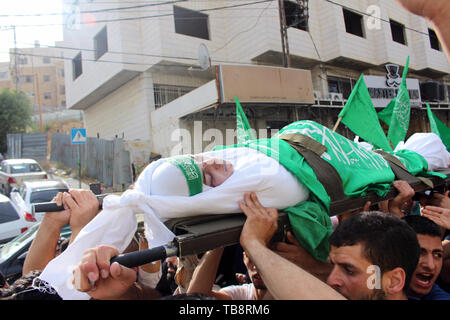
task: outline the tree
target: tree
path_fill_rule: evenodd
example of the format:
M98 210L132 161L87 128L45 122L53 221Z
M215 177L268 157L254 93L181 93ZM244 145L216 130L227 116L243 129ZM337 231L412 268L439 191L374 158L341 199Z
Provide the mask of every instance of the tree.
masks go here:
M4 154L7 150L7 133L22 133L31 125L32 105L27 95L23 92L18 92L7 89L4 89L0 94L0 152Z

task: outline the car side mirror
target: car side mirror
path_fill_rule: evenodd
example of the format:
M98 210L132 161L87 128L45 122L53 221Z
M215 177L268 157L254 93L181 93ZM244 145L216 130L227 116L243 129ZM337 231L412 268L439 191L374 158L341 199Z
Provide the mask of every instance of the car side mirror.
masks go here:
M14 186L11 190L11 192L19 192L19 190L15 187Z

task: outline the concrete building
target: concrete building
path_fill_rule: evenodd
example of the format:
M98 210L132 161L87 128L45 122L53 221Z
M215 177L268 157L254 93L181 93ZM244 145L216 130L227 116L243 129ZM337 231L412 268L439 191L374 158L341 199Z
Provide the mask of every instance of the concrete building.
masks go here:
M10 67L10 63L8 62L3 62L1 63L0 64L0 90L4 88L6 88L10 89L11 87L11 80Z
M36 116L40 111L43 113L66 110L66 92L64 77L64 62L61 49L49 48L40 47L37 41L34 48L10 48L10 62L0 65L0 88L7 88L24 92L30 97Z
M400 73L409 55L410 59L408 78L415 80L419 94L412 116L411 130L428 131L422 102L429 101L439 117L448 124L450 66L433 30L426 20L410 14L390 0L285 1L185 1L177 3L147 4L129 1L125 5L119 1L104 3L88 2L75 5L74 15L64 31L66 96L68 109L83 110L87 135L105 138L122 137L126 140L148 140L150 150L168 157L181 138L173 133L183 129L194 134L196 121L202 121L201 136L210 128L235 129L234 103L221 101L219 92L212 92L219 80L216 66L230 65L283 67L288 60L290 69L308 69L315 99L311 102L260 101L256 99L240 100L248 112L249 119L256 130L277 129L290 122L300 119L313 119L331 127L360 75L386 77L388 73ZM280 12L284 13L288 27L284 51L280 29ZM371 91L375 102L394 89L373 87ZM208 67L205 51L209 52L212 67ZM211 141L202 141L202 147L211 145ZM174 100L190 92L188 98ZM201 94L193 89L203 87ZM202 58L207 67L201 69ZM343 134L350 134L342 125ZM278 9L281 2L285 10Z

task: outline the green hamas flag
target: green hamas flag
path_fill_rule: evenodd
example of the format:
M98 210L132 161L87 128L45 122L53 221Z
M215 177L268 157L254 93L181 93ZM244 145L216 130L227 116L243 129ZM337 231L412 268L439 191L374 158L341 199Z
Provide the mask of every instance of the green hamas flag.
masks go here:
M408 90L407 92L406 78L409 62L409 56L405 67L403 71L402 81L397 94L391 119L389 126L389 129L387 137L390 142L392 143L394 148L396 147L399 142L404 140L406 136L409 127L410 117L410 100Z
M381 111L377 113L379 120L383 121L388 127L390 125L391 119L395 104L395 99L392 99L390 103Z
M243 143L245 143L250 140L255 140L256 138L254 132L253 132L246 116L237 97L234 97L234 98L236 102L236 124L237 138L237 142L238 144Z
M431 132L437 134L441 139L449 152L450 152L450 128L448 128L445 124L441 122L438 118L431 110L429 104L427 104L427 112L430 124Z
M345 125L357 135L366 141L374 145L375 147L380 148L386 151L393 151L384 133L378 120L377 114L374 107L369 93L363 78L364 75L362 74L351 93L349 98L343 109L338 116Z

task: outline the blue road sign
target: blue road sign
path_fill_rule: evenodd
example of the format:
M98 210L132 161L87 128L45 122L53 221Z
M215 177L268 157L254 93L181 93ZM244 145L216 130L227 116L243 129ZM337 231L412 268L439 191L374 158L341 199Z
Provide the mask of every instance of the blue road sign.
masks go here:
M79 128L77 129L71 129L71 140L72 144L78 144L87 143L86 131L87 130L83 128Z

